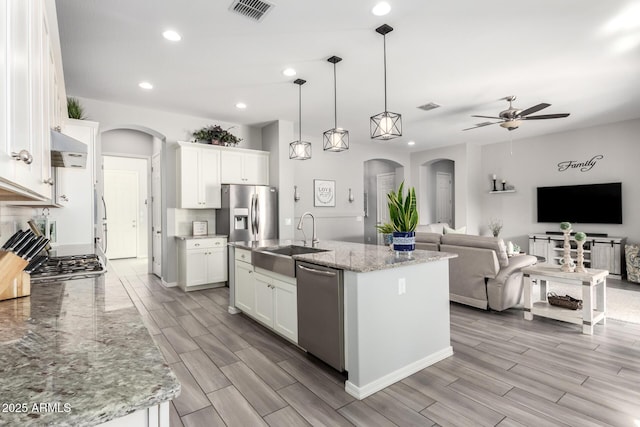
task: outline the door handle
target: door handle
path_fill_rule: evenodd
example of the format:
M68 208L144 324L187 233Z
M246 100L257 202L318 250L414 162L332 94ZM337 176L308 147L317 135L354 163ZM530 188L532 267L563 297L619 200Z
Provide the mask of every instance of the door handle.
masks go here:
M330 277L335 277L337 273L328 271L314 269L312 268L306 267L303 265L298 265L298 268L316 274L318 274Z

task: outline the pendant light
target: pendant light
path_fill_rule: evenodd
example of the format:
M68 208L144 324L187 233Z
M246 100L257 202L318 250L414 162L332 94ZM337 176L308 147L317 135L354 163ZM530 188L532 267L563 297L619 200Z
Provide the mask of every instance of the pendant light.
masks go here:
M342 60L342 58L335 56L331 56L327 61L333 64L334 80L334 128L323 133L323 145L324 151L340 152L349 149L349 131L337 127L337 96L336 73L336 64Z
M296 79L293 83L299 85L299 136L298 140L290 143L289 159L298 160L306 160L311 158L311 142L302 141L301 132L302 128L301 113L301 86L307 82L302 79Z
M371 117L370 120L370 130L372 139L378 139L387 140L402 136L402 120L400 114L387 111L387 84L386 61L386 35L394 29L385 23L374 31L382 35L383 35L384 45L384 95L385 111Z

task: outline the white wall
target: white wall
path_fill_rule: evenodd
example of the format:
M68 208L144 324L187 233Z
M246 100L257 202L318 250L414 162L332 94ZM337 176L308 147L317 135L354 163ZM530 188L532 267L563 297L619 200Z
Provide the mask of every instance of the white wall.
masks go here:
M135 171L138 175L138 213L137 217L138 239L138 244L137 257L144 258L148 258L149 223L150 219L149 204L149 186L148 173L149 167L147 159L143 159L120 157L104 156L103 159L104 170Z
M455 200L455 165L453 161L449 160L438 160L426 166L426 180L424 188L428 188L427 198L428 197L427 209L420 212L421 216L420 221L422 223L435 223L437 214L436 209L437 177L437 172L447 173L451 176L452 188L452 200ZM450 226L455 227L455 203L452 203L452 213L453 217Z
M640 134L640 120L629 121L514 141L512 147L507 142L482 146L481 166L477 181L482 184L480 192L482 213L481 226L485 230L490 218L501 218L504 226L500 237L517 242L523 248L527 247L526 234L560 230L556 224L536 223L536 187L616 182L622 182L623 225L586 224L574 225L576 231L607 233L611 236L627 236L630 241L640 242L640 208L640 144L637 139ZM596 155L604 155L590 171L582 172L578 169L570 169L563 172L558 171L558 163L566 160L585 161ZM495 173L499 181L504 178L510 184L515 186L516 193L488 194L491 184L490 176ZM589 208L589 200L574 201L584 204L585 210Z
M42 210L26 207L19 207L7 206L7 202L0 202L0 246L2 246L14 233L20 229L24 230L29 229L27 222L28 220L33 218L37 215L41 214Z
M377 206L378 202L377 195L377 175L387 173L396 173L395 163L387 161L374 159L365 162L364 172L364 190L367 194L368 208L368 212L364 219L364 243L371 244L376 244L378 232L375 227L378 221L377 214ZM396 176L396 180L402 181L403 177Z
M126 155L132 157L141 157L150 158L154 152L154 137L146 133L140 131L127 129L114 129L102 133L101 138L102 155Z
M364 162L373 159L389 159L405 166L405 174L408 178L409 154L402 148L396 147L396 143L390 142L381 143L376 141L368 140L357 142L351 141L349 150L337 153L323 151L321 136L310 138L303 135L303 139L312 143L312 159L302 161L288 159L283 167L293 167L296 184L302 199L295 204L295 226L304 212L309 211L315 216L319 240L341 240L363 242L364 236L364 206L363 202L364 184ZM313 207L313 179L336 180L336 207ZM280 192L293 198L293 182L286 187L282 188ZM311 239L311 226L306 218L304 229L308 239ZM350 187L355 199L353 203L348 202L348 191ZM302 233L296 229L294 238L303 239ZM370 205L370 210L375 208Z

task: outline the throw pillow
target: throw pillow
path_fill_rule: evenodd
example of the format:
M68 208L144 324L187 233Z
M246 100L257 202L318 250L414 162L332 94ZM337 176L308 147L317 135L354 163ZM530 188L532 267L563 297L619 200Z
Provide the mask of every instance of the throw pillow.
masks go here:
M466 234L466 226L461 227L457 229L454 229L447 226L444 226L444 234Z

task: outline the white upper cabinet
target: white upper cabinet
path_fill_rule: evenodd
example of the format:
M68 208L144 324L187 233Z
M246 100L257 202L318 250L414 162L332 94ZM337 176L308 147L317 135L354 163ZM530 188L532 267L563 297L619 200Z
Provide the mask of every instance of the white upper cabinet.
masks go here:
M0 3L0 34L0 53L6 61L0 71L0 195L3 200L39 200L50 199L52 195L50 153L50 129L66 117L66 95L64 89L61 58L55 10L55 2L51 0L5 0Z
M221 148L221 180L223 184L240 184L263 185L269 185L269 153L262 151L241 149L229 148Z
M191 143L180 143L177 150L178 186L178 196L177 203L179 208L190 209L203 209L220 208L221 204L220 165L220 153L218 149Z

